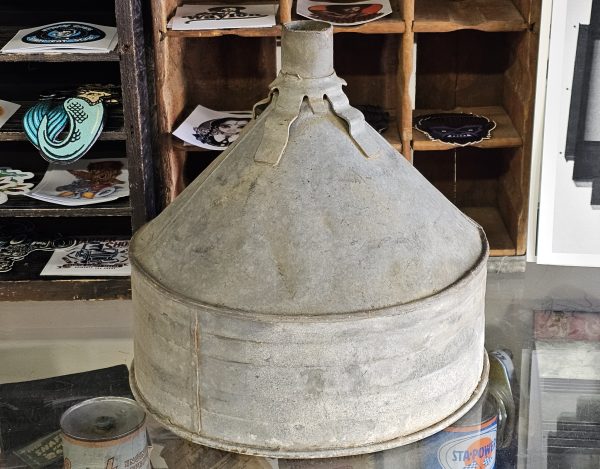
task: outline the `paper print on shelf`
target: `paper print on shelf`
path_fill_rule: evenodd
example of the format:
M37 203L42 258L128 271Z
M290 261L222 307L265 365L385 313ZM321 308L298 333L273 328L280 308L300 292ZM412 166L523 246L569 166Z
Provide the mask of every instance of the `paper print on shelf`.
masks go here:
M23 260L30 254L35 251L52 251L58 248L62 248L74 245L76 240L68 238L59 238L48 240L38 240L34 239L34 228L33 224L25 222L8 222L0 225L0 274L11 271L15 263Z
M68 164L77 160L87 153L99 137L103 129L105 121L104 107L100 99L91 100L83 96L67 98L62 105L64 114L68 117L69 128L65 137L59 140L59 132L53 133L53 123L50 116L43 116L37 131L37 137L40 153L47 161Z
M189 144L210 150L223 150L238 139L240 133L252 118L252 113L248 111L238 112L225 112L215 111L198 105L195 109L173 133L176 136Z
M381 0L377 2L353 2L346 0L342 2L333 1L327 2L308 0L298 0L296 11L298 15L306 17L310 19L322 21L335 25L342 26L349 26L362 24L376 20L392 13L392 9L389 0Z
M4 125L21 106L21 105L0 99L0 129Z
M552 4L552 19L549 52L543 136L537 244L537 263L543 264L600 267L600 121L598 117L600 113L600 58L596 33L600 25L600 0L584 0L577 2L555 0Z
M27 196L40 200L61 205L72 206L81 206L111 201L129 195L128 171L126 167L127 159L89 159L78 161L67 169L62 165L50 164L42 180Z
M431 141L439 141L451 145L465 146L479 143L486 139L490 139L492 130L496 127L496 123L484 116L480 116L468 113L438 113L420 116L416 118L415 128L425 134Z
M67 44L91 42L98 41L106 37L106 33L94 26L77 23L60 23L52 25L46 26L25 35L22 39L23 42L30 44L41 44L45 45L50 44Z
M117 42L117 29L113 27L73 21L64 21L27 29L19 30L13 38L0 50L4 53L32 53L55 52L103 53L113 50Z
M8 195L23 195L29 192L33 185L34 184L24 182L25 180L33 178L34 174L30 172L23 172L19 170L6 167L0 167L0 204L4 204L8 199Z
M120 89L113 85L86 85L73 90L63 90L42 94L36 103L25 112L22 125L27 138L40 152L43 158L52 163L70 164L79 159L89 151L101 134L106 120L106 107L120 103Z
M228 29L239 28L262 28L274 26L276 23L275 17L277 10L277 4L254 4L232 5L183 5L177 8L175 16L169 22L168 26L174 30Z
M129 260L129 240L102 239L104 240L86 240L68 248L55 250L40 274L42 276L130 276L131 268Z

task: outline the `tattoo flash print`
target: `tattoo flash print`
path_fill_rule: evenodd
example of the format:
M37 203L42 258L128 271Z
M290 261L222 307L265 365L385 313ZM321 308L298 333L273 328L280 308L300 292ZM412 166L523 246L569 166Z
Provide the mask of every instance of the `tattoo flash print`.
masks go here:
M78 179L67 185L56 187L58 193L58 197L64 197L77 199L82 198L90 199L106 197L112 195L125 183L117 178L122 173L123 164L119 161L90 162L86 170L67 170Z
M125 159L89 159L79 160L67 169L64 165L50 165L41 182L26 195L39 200L69 206L79 206L111 201L129 195L128 172Z
M465 146L479 143L485 139L491 138L491 131L496 127L496 123L486 117L465 113L442 113L419 116L414 127L428 136L430 140L437 141L453 145Z
M202 143L213 146L222 147L226 147L237 140L242 129L247 125L250 120L249 118L238 118L232 117L230 118L214 119L203 123L194 129L194 137Z
M329 5L318 5L310 6L308 9L313 19L325 21L334 24L353 24L369 22L383 15L379 12L383 9L383 5L374 3L375 4Z
M237 141L241 133L251 120L252 116L251 112L225 112L215 111L198 105L196 108L186 119L173 133L177 137L190 144L210 150L223 150L236 141Z
M382 0L375 2L370 2L362 0L298 0L297 7L297 14L315 20L324 21L334 25L347 26L357 25L376 20L392 13L392 9L389 0Z
M35 239L34 232L34 226L29 223L8 223L0 229L0 273L8 272L12 270L15 263L22 261L30 254L35 251L53 251L57 248L62 248L74 245L76 240L68 238L59 238L48 240L43 240Z
M100 25L75 21L64 21L55 23L42 25L33 28L21 29L1 48L0 53L31 53L62 52L66 51L80 53L105 53L114 49L118 42L117 31L116 27Z
M269 4L220 5L183 5L177 8L175 16L169 22L168 27L175 30L221 29L270 27L275 25L275 16L277 9L277 5L273 3Z
M39 29L24 36L21 41L30 44L69 44L91 42L100 40L106 37L106 33L94 26L80 23L75 23L65 22L47 26Z
M42 271L41 276L87 276L91 275L124 276L130 275L129 250L129 240L87 240L65 249L56 250Z
M193 15L183 16L187 19L186 23L191 23L195 21L205 21L209 20L216 21L231 19L245 19L266 17L268 15L256 13L248 13L244 11L247 7L235 6L224 6L222 7L216 7L208 8L207 11L197 13Z
M22 195L30 191L34 184L24 182L25 180L33 178L34 174L30 172L23 172L17 169L5 168L0 168L0 204L4 204L8 199L8 195Z

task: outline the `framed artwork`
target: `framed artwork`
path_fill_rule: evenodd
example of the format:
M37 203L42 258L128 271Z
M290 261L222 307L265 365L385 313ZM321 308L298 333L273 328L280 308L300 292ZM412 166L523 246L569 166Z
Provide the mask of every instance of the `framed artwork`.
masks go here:
M564 0L554 0L552 6L552 17L544 121L538 229L537 234L537 263L544 264L583 266L600 266L600 0L582 0L575 2Z

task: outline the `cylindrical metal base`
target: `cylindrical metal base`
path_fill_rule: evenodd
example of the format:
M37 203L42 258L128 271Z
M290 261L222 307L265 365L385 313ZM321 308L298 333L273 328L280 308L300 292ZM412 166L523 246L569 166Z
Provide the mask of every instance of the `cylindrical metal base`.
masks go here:
M300 459L331 458L356 455L387 450L393 448L410 444L423 439L445 429L464 415L476 404L483 394L487 386L489 370L489 361L486 353L484 357L484 366L478 384L469 400L453 413L431 426L411 434L395 438L391 440L353 448L317 450L305 451L273 450L258 448L237 444L231 444L227 442L198 435L176 425L167 417L156 413L150 404L144 400L136 384L135 373L133 363L130 370L130 383L132 391L137 400L154 418L171 431L179 436L194 443L227 451L258 456L280 458Z
M135 369L132 381L138 397L152 415L178 433L195 442L233 451L266 456L306 458L360 454L409 443L440 430L461 416L477 399L487 379L487 365L484 358L484 303L486 268L484 251L478 265L454 285L428 298L379 310L324 316L301 316L269 315L229 310L199 303L166 290L133 264L132 286L135 309Z

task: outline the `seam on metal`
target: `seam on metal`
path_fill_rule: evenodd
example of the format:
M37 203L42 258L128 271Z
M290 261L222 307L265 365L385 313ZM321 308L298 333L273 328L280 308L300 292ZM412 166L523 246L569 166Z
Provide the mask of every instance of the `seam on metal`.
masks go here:
M432 295L405 303L384 306L370 310L363 310L340 313L324 313L317 315L290 315L285 318L290 322L337 322L351 319L356 320L357 318L370 319L375 313L386 316L394 316L411 311L417 308L422 308L433 302L437 302L445 298L453 298L457 291L467 288L472 279L484 270L487 272L487 261L489 253L489 247L483 229L477 224L481 240L485 240L479 256L470 269L465 272L462 276L445 288L436 292ZM137 259L138 255L134 253L130 258L131 265L137 269L137 274L156 289L160 291L172 301L182 304L193 305L218 313L266 322L282 322L280 315L286 312L272 313L260 313L242 310L238 310L203 302L176 291L164 285L152 276Z
M201 432L202 428L201 403L200 378L200 368L201 364L200 359L200 335L198 315L193 314L193 331L192 329L194 346L194 355L193 359L195 364L196 379L195 381L196 391L195 395L196 401L196 411L194 414L195 426L197 432Z

